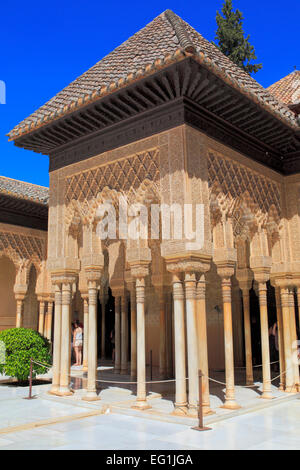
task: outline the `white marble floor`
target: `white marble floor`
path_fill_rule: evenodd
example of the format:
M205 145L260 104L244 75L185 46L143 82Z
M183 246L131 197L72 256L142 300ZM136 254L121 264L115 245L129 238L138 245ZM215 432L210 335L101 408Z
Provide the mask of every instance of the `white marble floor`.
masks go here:
M119 450L127 449L134 450L181 450L216 449L300 449L300 400L296 399L291 401L263 410L232 418L212 425L212 430L204 432L198 432L185 425L158 421L115 413L100 415L69 422L52 424L34 429L0 435L0 450L27 449L96 449ZM63 411L60 403L48 403L50 416L59 415L64 412L70 414L72 406L67 405ZM36 400L34 406L36 419L41 412L44 418L47 404L41 400ZM5 400L8 407L13 407L15 400Z

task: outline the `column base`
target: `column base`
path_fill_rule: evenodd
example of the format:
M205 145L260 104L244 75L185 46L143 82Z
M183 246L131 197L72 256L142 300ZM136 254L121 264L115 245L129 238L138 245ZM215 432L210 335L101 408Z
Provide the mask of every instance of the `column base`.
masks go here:
M297 393L297 389L295 385L291 386L287 386L284 391L286 392L284 393L293 393L291 394Z
M135 371L131 371L130 375L131 379L136 379L137 377L137 372Z
M131 406L131 408L139 410L146 410L152 408L148 403L146 400L142 400L144 401L136 401L134 405Z
M170 414L177 416L186 416L188 411L187 406L186 404L178 405L180 404L176 404L175 403L173 412Z
M189 406L187 410L187 416L190 417L198 417L198 408L196 406L192 405L191 407Z
M114 374L120 374L121 373L120 368L114 368Z
M85 401L98 401L102 399L95 393L97 392L87 392L86 396L82 397L82 400Z
M120 372L121 375L127 375L128 373L128 368L124 369L121 369Z
M56 394L59 396L72 396L74 392L71 390L67 388L60 388L58 392Z
M284 391L285 389L285 387L283 383L280 383L279 388L279 390Z
M53 386L47 393L51 395L58 395L59 391L59 387L57 386Z
M203 405L202 408L202 412L204 416L215 414L216 412L211 409L208 405Z
M239 406L235 400L226 400L224 404L225 405L220 406L220 408L234 410L240 409L241 408L240 404Z
M254 382L253 379L246 379L246 385L249 386L254 386Z
M270 391L267 391L263 392L261 396L258 398L265 399L269 399L269 400L273 399L273 397Z

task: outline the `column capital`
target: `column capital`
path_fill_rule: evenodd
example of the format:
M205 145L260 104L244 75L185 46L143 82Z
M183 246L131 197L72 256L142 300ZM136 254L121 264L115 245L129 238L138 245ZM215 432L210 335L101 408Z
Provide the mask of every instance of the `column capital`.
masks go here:
M138 262L131 262L130 265L131 270L131 274L133 278L138 279L145 278L149 273L149 262L147 261L140 261Z
M267 282L270 278L270 274L272 265L272 258L269 256L257 256L255 257L250 257L250 266L253 272L255 281L259 283L263 283Z
M272 285L281 289L285 288L286 289L290 288L291 286L295 285L291 273L286 273L279 276L272 276Z
M51 272L51 281L54 285L71 284L76 283L78 275L77 271L65 271L61 271Z
M27 294L28 285L15 284L14 287L14 292L16 301L17 300L24 300Z
M211 264L211 256L207 255L197 255L183 254L181 255L177 255L174 257L165 257L166 265L167 270L172 273L181 272L200 273L204 273L210 270Z
M230 248L215 248L214 253L213 260L217 267L217 271L218 275L222 278L230 278L234 273L237 260L237 253L236 249Z

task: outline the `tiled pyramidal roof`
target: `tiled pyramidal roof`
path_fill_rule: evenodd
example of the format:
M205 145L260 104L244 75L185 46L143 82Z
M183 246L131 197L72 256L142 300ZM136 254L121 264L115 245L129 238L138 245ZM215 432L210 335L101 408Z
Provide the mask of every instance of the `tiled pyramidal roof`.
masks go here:
M30 200L39 203L46 205L48 204L49 192L48 188L41 186L1 176L0 175L0 193L16 197L22 199Z
M279 100L288 105L292 105L300 103L300 70L296 70L291 73L273 84L266 89L275 96Z
M295 116L286 105L279 101L246 73L232 62L212 44L201 36L198 32L171 11L167 10L101 60L18 125L8 134L11 140L16 138L48 123L112 92L160 69L188 55L193 57L212 71L230 85L244 94L291 127L298 128L298 124Z

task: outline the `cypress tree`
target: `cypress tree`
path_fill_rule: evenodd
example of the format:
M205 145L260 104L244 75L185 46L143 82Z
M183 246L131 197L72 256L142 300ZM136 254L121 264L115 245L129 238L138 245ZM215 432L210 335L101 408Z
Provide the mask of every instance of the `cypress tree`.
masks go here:
M216 18L217 26L218 26L215 37L217 44L214 43L220 50L224 54L243 70L250 74L255 73L262 68L262 64L253 64L249 62L257 59L254 47L249 42L250 35L245 37L245 35L242 24L244 19L243 14L237 9L234 13L233 9L232 0L225 0L221 12L217 11Z

